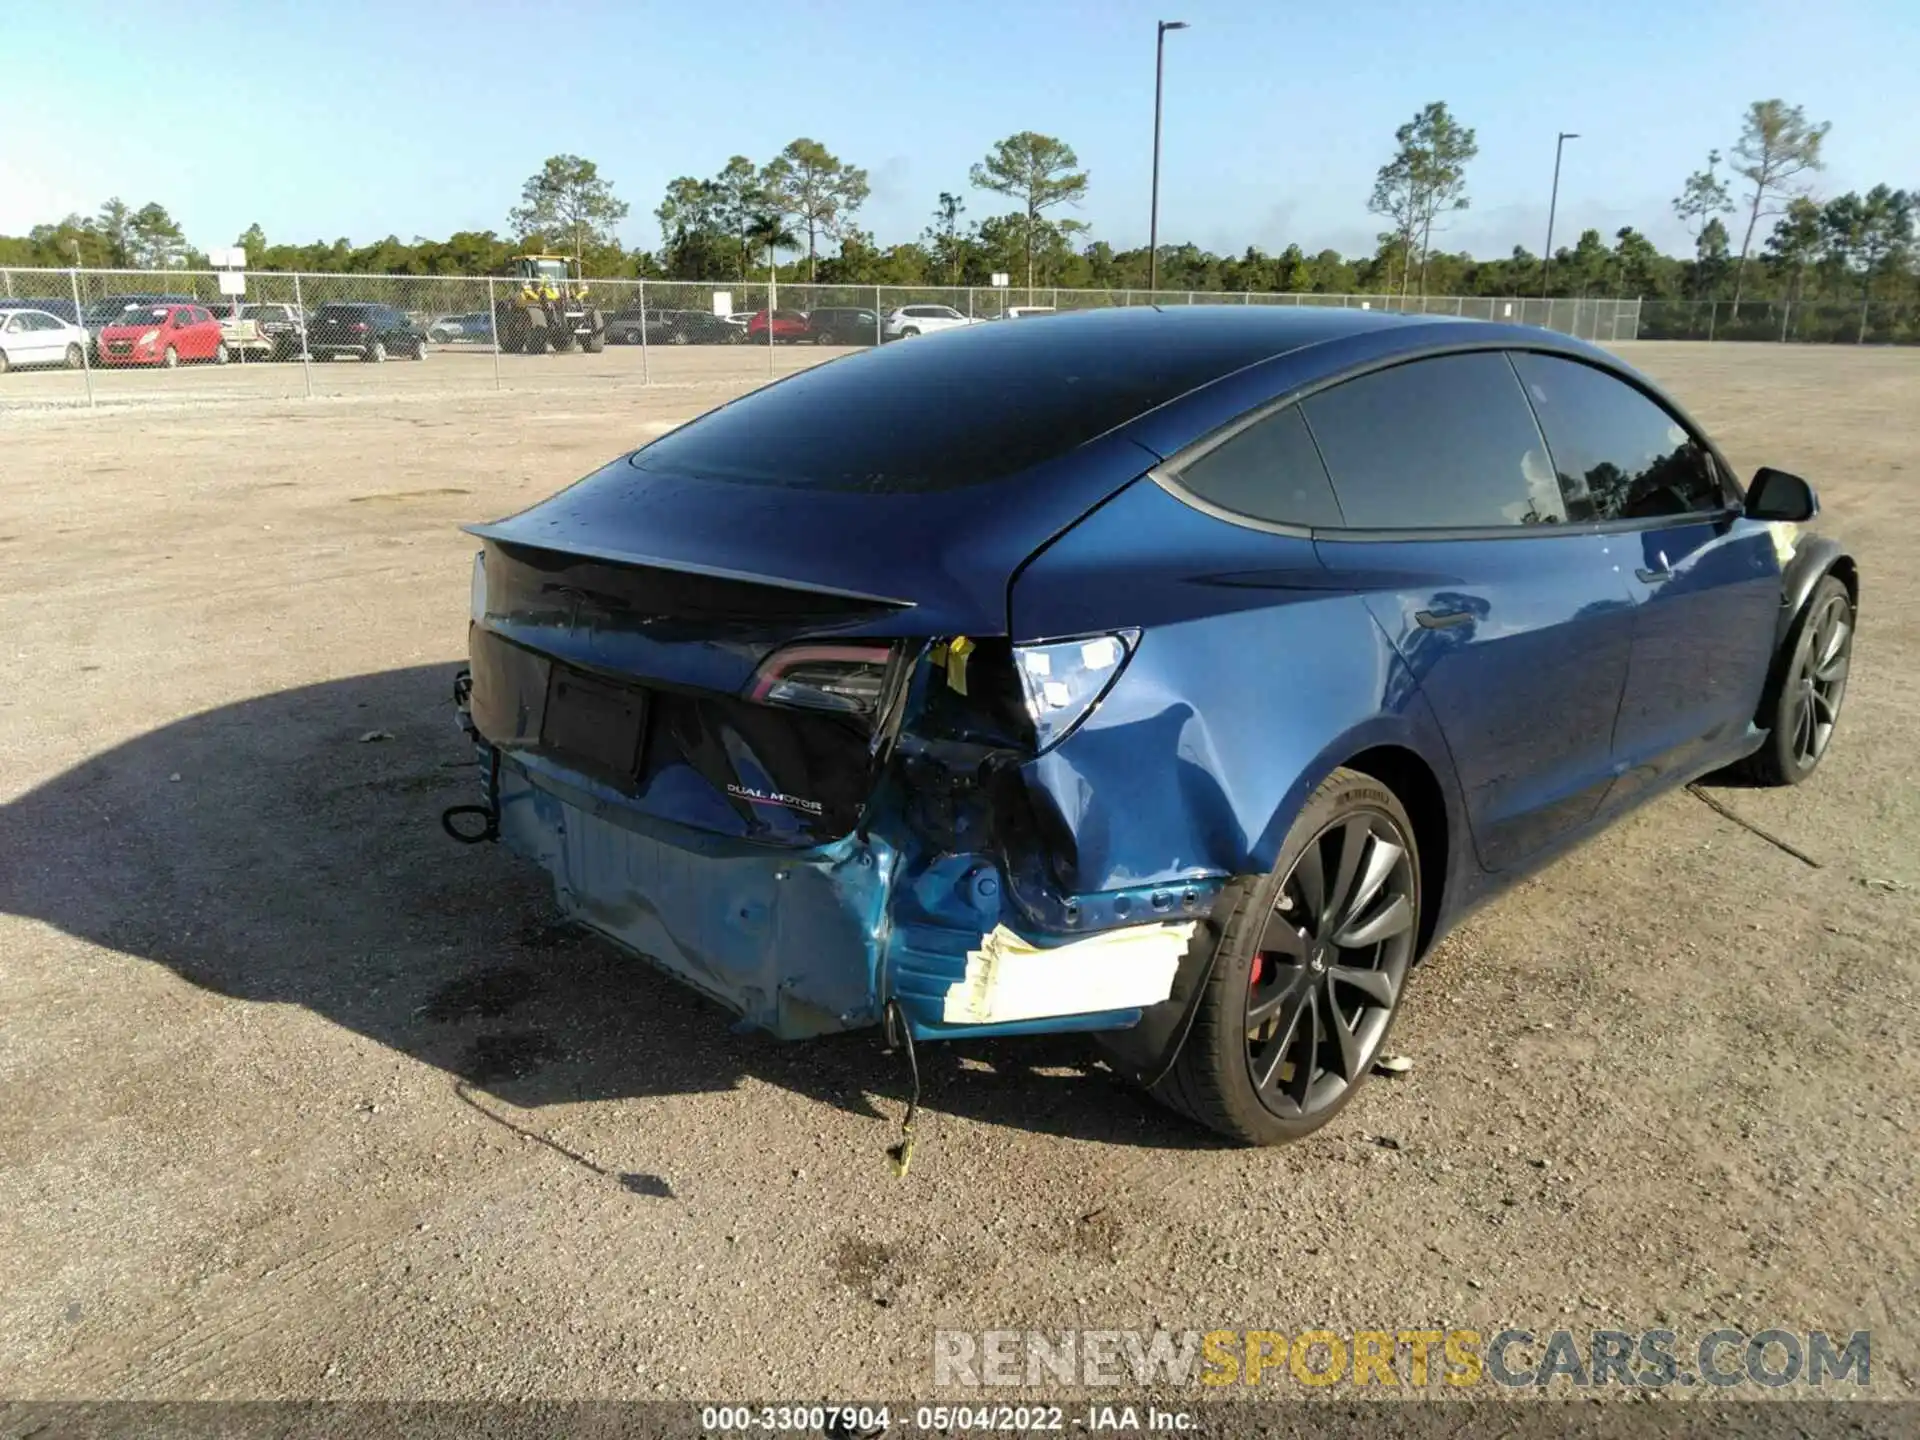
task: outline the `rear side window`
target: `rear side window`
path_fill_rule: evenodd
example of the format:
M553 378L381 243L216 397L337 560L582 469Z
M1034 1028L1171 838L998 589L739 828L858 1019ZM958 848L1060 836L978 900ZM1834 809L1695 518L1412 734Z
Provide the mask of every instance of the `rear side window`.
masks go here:
M1258 421L1179 469L1178 477L1182 486L1194 495L1225 510L1257 520L1314 528L1340 527L1343 519L1329 479L1298 407L1288 407Z
M1709 454L1676 418L1643 392L1603 371L1575 361L1533 353L1517 353L1512 358L1547 439L1570 518L1577 521L1613 521L1722 511L1728 503Z
M1346 526L1364 529L1488 528L1562 522L1567 516L1543 440L1511 366L1503 355L1487 351L1416 361L1348 381L1302 402L1302 410L1326 464Z

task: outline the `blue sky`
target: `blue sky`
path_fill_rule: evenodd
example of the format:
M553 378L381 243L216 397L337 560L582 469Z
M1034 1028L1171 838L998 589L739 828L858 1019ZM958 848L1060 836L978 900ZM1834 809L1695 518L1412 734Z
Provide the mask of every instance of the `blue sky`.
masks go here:
M808 0L711 6L592 3L362 3L358 0L181 0L166 4L14 1L0 9L0 53L9 57L9 115L0 131L0 234L120 197L169 206L196 246L228 243L256 219L274 240L440 236L459 229L502 229L521 182L554 152L592 157L632 207L622 238L648 248L660 239L651 213L670 177L713 174L733 152L764 160L797 135L811 136L870 172L873 195L858 221L885 243L917 237L943 188L966 193L969 219L1006 207L995 195L966 191L967 168L1001 135L1030 128L1068 139L1092 177L1081 218L1118 247L1144 243L1147 227L1155 18L1187 19L1193 28L1169 37L1160 235L1230 252L1250 244L1369 251L1379 226L1364 205L1395 128L1427 100L1443 99L1478 132L1481 154L1468 173L1472 203L1441 243L1488 256L1543 244L1555 131L1570 130L1557 237L1632 223L1668 246L1683 240L1666 203L1710 147L1731 148L1746 103L1777 94L1834 123L1823 194L1874 184L1920 187L1920 4L1912 0L1666 0L1311 3L1307 0L986 0L954 5Z

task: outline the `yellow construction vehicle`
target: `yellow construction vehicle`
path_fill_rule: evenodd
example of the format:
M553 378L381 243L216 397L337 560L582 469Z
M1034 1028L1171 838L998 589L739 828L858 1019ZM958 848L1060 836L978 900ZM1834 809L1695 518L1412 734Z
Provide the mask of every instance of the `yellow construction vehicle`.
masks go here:
M589 303L589 287L568 257L544 254L513 256L506 276L516 285L512 292L496 301L496 330L501 348L508 353L538 354L578 349L599 354L605 347L605 321L601 310Z

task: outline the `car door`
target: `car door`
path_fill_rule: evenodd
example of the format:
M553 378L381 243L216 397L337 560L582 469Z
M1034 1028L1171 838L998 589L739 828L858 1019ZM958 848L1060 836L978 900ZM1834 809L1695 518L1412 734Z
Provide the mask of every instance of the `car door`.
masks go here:
M1620 537L1569 527L1543 439L1508 359L1494 350L1416 360L1351 380L1304 399L1300 407L1333 482L1344 528L1318 537L1318 550L1337 583L1360 591L1433 709L1456 765L1476 850L1488 870L1516 867L1592 819L1612 782L1611 739L1632 650L1634 601L1620 573L1632 550Z
M21 311L15 313L8 319L6 333L3 345L12 363L24 365L36 365L44 363L49 359L49 333L41 328L40 317L36 312Z
M33 337L21 328L25 312L13 312L0 321L0 350L6 353L10 365L22 365L33 363L31 358Z
M1513 358L1542 426L1574 519L1610 527L1630 550L1631 563L1622 570L1637 601L1631 664L1612 745L1620 780L1609 804L1625 804L1650 787L1725 763L1743 752L1770 665L1780 593L1779 560L1769 526L1743 518L1738 495L1710 446L1656 397L1612 373L1567 357L1522 352Z

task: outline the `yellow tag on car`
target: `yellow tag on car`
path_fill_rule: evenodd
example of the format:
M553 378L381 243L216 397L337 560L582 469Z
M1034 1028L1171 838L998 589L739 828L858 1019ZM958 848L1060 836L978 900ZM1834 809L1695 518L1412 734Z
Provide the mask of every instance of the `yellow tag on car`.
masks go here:
M1776 521L1769 524L1777 560L1783 568L1792 558L1796 552L1798 527L1794 522Z
M977 647L969 637L959 636L950 641L947 650L947 674L949 686L957 693L963 696L967 695L967 663L970 653Z

